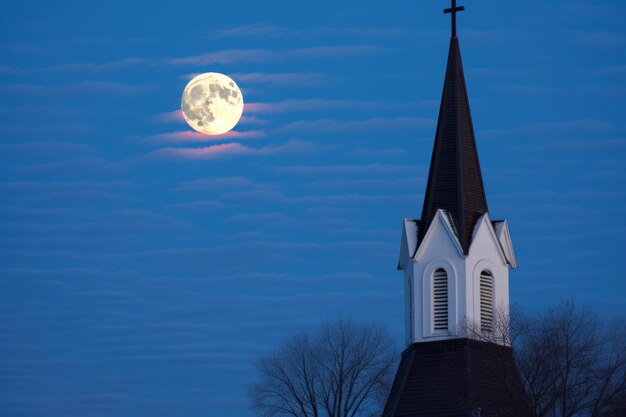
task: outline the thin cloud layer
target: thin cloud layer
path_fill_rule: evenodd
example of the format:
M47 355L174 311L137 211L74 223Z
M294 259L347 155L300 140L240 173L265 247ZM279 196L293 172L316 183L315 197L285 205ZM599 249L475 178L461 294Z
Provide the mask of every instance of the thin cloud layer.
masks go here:
M206 1L190 9L168 1L151 8L115 0L97 8L84 2L55 2L54 7L40 8L8 2L2 10L0 109L0 323L0 416L9 417L211 416L250 417L244 387L255 378L254 360L289 335L338 316L380 322L401 343L404 339L402 276L395 271L402 219L420 217L436 127L449 40L449 20L437 2L364 3L326 2L277 8L258 2L240 2L223 8ZM560 297L574 298L609 315L622 314L624 284L614 280L622 271L626 174L623 111L626 60L618 52L624 45L623 4L617 1L532 1L498 4L497 13L507 16L506 26L482 4L459 16L459 35L490 215L507 219L522 267L511 275L511 300L538 311ZM227 74L240 84L246 105L240 124L226 136L210 137L192 132L179 113L181 92L191 75L213 71Z
M272 145L256 148L242 145L238 143L229 143L197 148L171 148L173 147L159 149L146 155L146 159L198 160L213 159L223 157L230 157L240 155L247 155L268 156L286 154L293 154L314 152L319 149L311 142L300 140L292 140L286 143L277 145Z
M168 64L176 66L203 66L215 64L223 64L264 62L274 60L299 59L307 59L327 57L348 57L373 54L382 52L383 48L373 45L347 45L343 46L316 46L304 48L299 48L282 51L259 49L239 49L227 50L198 55L189 56L180 58L174 58L164 61Z
M144 141L148 143L173 143L196 142L204 142L219 141L237 139L253 139L265 137L267 133L262 130L236 131L229 131L223 134L217 135L209 135L189 130L187 131L181 131L157 134L145 138Z

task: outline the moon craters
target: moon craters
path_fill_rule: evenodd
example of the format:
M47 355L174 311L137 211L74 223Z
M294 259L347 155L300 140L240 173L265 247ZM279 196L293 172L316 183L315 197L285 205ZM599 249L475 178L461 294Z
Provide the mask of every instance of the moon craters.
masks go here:
M224 75L215 73L207 73L196 77L190 81L183 93L181 104L183 115L191 127L200 132L208 134L220 134L232 129L238 121L243 110L243 100L241 92L233 80Z

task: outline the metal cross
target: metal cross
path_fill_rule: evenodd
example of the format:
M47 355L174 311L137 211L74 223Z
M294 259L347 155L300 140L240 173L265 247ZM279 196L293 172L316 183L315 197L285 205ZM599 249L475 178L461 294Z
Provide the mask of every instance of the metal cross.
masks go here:
M457 7L456 2L456 0L451 0L452 2L452 7L450 8L444 9L444 13L446 14L450 13L452 16L452 36L454 39L457 35L456 24L456 13L465 10L464 6Z

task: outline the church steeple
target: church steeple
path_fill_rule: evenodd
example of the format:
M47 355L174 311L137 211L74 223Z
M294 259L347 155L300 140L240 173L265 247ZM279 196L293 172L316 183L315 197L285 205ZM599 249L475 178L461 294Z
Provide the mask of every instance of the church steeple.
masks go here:
M449 53L438 122L420 225L420 244L438 209L444 209L452 220L455 231L465 254L468 254L474 227L478 219L488 211L475 139L458 38L456 37L455 22L453 22L453 35L450 41ZM450 10L453 16L461 9L454 6Z
M479 413L485 417L504 416L527 417L531 415L528 401L516 368L506 328L501 326L509 314L509 268L516 268L516 262L507 222L490 220L476 146L456 27L456 13L463 10L452 0L452 7L444 11L452 15L452 35L429 175L421 220L404 219L398 267L403 273L404 296L407 347L404 351L382 417L464 417Z

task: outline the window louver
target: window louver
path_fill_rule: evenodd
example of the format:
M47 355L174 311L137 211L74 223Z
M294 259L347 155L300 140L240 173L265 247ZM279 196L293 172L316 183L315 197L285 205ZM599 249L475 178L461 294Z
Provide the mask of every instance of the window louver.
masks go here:
M493 291L493 277L490 271L481 271L480 278L480 315L481 331L486 332L491 332L493 329L494 312L493 303L494 296Z
M433 285L434 329L435 331L440 330L448 330L448 277L446 271L442 269L439 269L435 271L433 279Z

